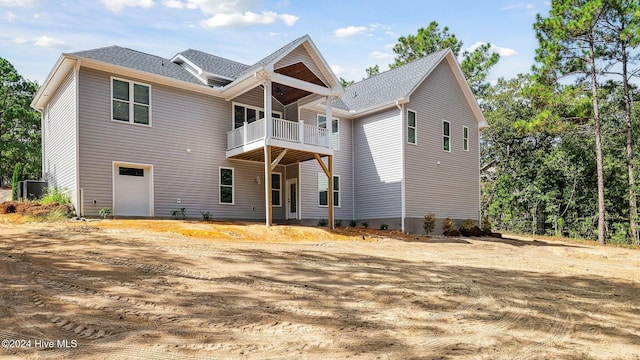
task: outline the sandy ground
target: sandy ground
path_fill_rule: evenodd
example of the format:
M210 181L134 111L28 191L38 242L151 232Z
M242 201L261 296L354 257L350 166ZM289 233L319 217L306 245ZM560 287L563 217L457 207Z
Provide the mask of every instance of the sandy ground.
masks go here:
M640 250L531 239L369 238L340 236L315 229L277 226L261 232L262 240L247 236L236 224L221 228L203 223L183 223L192 233L151 230L112 221L58 224L17 224L0 218L0 358L189 359L193 358L250 359L346 358L365 359L640 359Z

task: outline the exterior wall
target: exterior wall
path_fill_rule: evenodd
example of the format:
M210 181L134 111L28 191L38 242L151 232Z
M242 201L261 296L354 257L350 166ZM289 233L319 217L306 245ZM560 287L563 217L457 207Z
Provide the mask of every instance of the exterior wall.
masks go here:
M411 102L405 105L405 124L403 134L405 138L406 198L406 217L420 219L428 213L433 213L438 218L467 219L478 219L480 212L478 124L448 65L444 62L435 68L430 75L411 96ZM406 109L417 111L417 145L406 144ZM451 152L444 152L442 146L442 120L450 121L451 137ZM463 126L469 127L469 151L463 151Z
M264 91L261 87L257 87L233 99L233 102L241 103L247 105L256 106L254 107L264 108ZM282 113L284 116L284 106L279 102L275 99L272 98L272 110ZM232 122L233 118L229 118L229 129L226 131L233 129L233 124Z
M298 108L297 103L293 103L286 106L285 109L284 115L285 119L298 122Z
M186 208L188 217L201 218L200 211L208 211L214 219L265 219L264 182L264 164L225 159L226 133L231 128L232 104L220 98L178 90L165 86L151 83L151 127L128 124L111 120L110 74L84 69L80 71L80 104L79 109L80 155L80 185L84 190L85 215L97 217L100 207L113 207L112 198L113 161L153 165L154 177L154 216L159 217L170 217L171 211L182 207ZM219 204L219 166L234 167L234 205ZM274 208L274 218L284 217L282 208ZM259 185L256 180L257 176L262 179ZM285 173L280 166L276 171ZM182 203L177 203L179 197Z
M340 207L334 207L334 219L349 220L353 218L353 184L352 139L352 120L346 119L335 116L334 117L339 119L339 150L334 150L333 165L333 173L340 176ZM319 219L328 217L328 208L319 206L318 191L318 173L324 173L317 161L313 160L301 163L301 171L299 183L302 217L304 219ZM318 111L309 109L302 108L300 111L300 119L304 120L305 124L316 124ZM325 157L325 163L328 163Z
M395 108L369 116L354 120L353 138L354 144L355 200L355 219L392 219L401 217L401 179L402 175L401 162L401 118L399 109Z
M74 74L72 70L64 80L44 111L44 129L43 134L44 160L44 176L48 181L48 186L68 191L71 197L77 212L79 211L77 187L77 116L76 112L77 106L76 94L77 86Z

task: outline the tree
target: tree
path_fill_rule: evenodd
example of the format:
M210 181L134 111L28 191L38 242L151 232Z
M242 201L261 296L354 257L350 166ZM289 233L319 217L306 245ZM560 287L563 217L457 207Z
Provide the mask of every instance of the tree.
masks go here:
M603 19L604 10L602 0L553 0L548 18L543 18L538 14L534 26L539 45L536 51L536 60L543 65L538 70L540 79L547 77L545 84L558 84L559 79L575 75L580 73L585 75L590 85L595 142L598 203L598 243L606 244L605 229L605 203L601 122L599 110L598 77L599 70L596 64L602 55L602 39L599 35L598 28Z
M341 83L342 86L345 87L352 85L356 82L352 80L350 81L349 81L341 77L339 79Z
M396 57L394 63L390 64L390 68L395 68L443 49L450 48L455 56L459 57L463 44L454 34L449 33L448 27L444 27L441 31L439 25L436 21L432 21L426 28L419 28L416 35L401 36L393 48ZM489 86L486 82L486 78L490 69L499 61L500 55L491 51L491 44L482 44L471 51L467 50L463 52L462 56L461 67L464 74L476 97L483 98Z
M12 200L16 201L17 199L18 201L18 183L23 180L23 172L22 163L19 162L15 164L15 165L12 177Z
M621 76L623 93L626 143L625 144L628 184L629 223L631 236L633 243L640 244L640 238L638 232L638 220L634 164L632 120L632 102L630 86L630 79L638 75L638 70L629 71L629 65L638 62L640 54L631 52L640 42L640 33L636 32L640 29L640 7L636 0L608 0L608 10L605 14L602 30L607 45L606 56L610 62L608 68L608 72ZM614 70L614 65L621 65L619 72Z
M375 66L368 67L366 70L367 74L367 78L370 78L380 73L380 70L378 65L373 65Z
M25 178L39 178L41 171L41 146L40 117L37 111L30 108L30 103L38 89L38 85L21 77L11 63L0 57L0 184L8 179L14 168L16 163L20 162L24 164L23 173Z

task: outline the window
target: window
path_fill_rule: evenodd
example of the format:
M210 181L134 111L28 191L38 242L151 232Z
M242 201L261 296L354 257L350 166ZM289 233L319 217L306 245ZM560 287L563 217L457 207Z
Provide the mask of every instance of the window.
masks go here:
M234 129L236 129L243 126L245 121L248 123L256 122L254 121L264 118L264 109L247 105L234 103L233 108L233 117ZM277 118L282 118L282 113L274 111L272 113L272 117Z
M112 78L112 120L145 125L150 125L150 86L120 79Z
M281 174L279 173L272 173L271 183L272 201L272 206L277 207L281 207Z
M416 144L416 112L411 110L408 110L407 123L407 142L411 144Z
M233 168L219 167L219 202L222 204L234 204L234 179Z
M339 150L339 119L333 117L331 130L332 134L332 148L338 150ZM326 116L321 114L317 114L317 126L326 130L327 126Z
M139 168L119 167L119 175L127 176L131 176L144 177L144 169Z
M464 126L463 129L463 147L464 151L469 151L469 131L468 127Z
M447 152L451 152L450 143L450 122L443 120L442 133L443 131L443 150Z
M327 176L323 173L318 173L318 186L319 206L328 206L328 182ZM334 174L333 179L333 203L334 207L340 207L340 176Z

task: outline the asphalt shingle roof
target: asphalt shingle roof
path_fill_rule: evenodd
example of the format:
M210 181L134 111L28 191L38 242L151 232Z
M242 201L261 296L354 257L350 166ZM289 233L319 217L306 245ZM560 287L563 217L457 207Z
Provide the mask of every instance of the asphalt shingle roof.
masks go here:
M129 68L147 72L153 74L165 76L179 80L202 85L202 82L182 67L166 59L134 50L117 46L101 48L71 53L71 55L100 61Z
M345 88L343 95L333 103L333 107L347 111L362 111L380 105L388 104L406 97L418 84L424 77L428 73L438 64L448 49L445 49L416 60L397 68L392 69L356 83Z
M228 78L235 79L239 77L249 66L241 63L193 49L189 49L180 53L178 53L205 71L214 74L223 76Z

